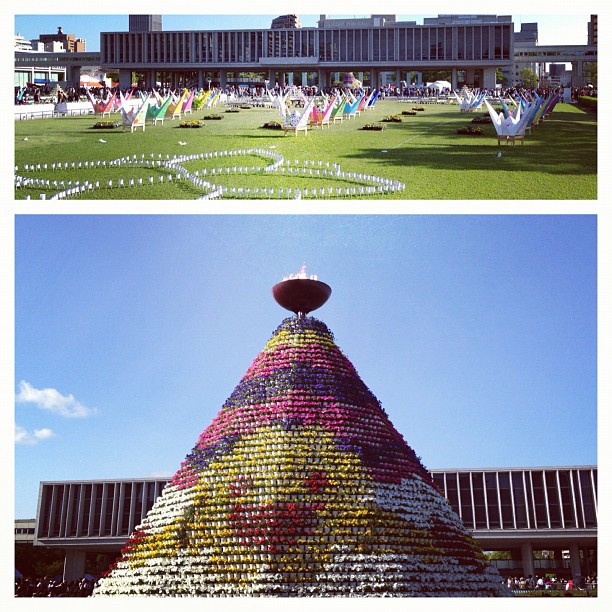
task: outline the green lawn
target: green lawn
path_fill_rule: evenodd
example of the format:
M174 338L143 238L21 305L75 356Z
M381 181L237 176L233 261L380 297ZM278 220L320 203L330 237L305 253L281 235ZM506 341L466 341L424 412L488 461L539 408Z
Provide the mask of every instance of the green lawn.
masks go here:
M483 136L461 136L455 132L485 113L464 114L454 105L424 105L425 110L414 116L402 116L402 123L384 123L385 129L379 132L359 129L366 123L378 123L385 117L419 105L383 99L372 110L326 129L315 128L297 136L262 128L264 123L278 119L276 110L251 108L228 114L223 106L196 112L186 118L193 121L216 112L223 120L205 120L201 129L182 129L177 120L133 132L119 128L111 130L92 129L98 119L94 115L15 122L15 163L18 176L55 181L98 181L101 187L76 196L81 199L195 199L207 191L184 179L176 180L176 170L127 165L109 167L100 165L123 157L150 162L180 156L235 150L267 149L302 168L307 161L306 172L266 173L255 170L275 161L251 152L229 157L191 159L182 164L184 169L218 185L238 189L263 190L275 189L272 198L285 197L287 189L308 189L307 197L323 189L326 198L343 196L345 188L355 188L356 197L368 197L366 192L359 193L359 188L381 185L372 179L315 174L338 163L342 172L378 177L405 184L405 190L371 195L378 199L450 200L568 200L597 199L597 115L566 104L558 104L551 116L528 135L523 144L498 146L493 126L485 124ZM50 197L59 187L37 185L15 189L15 199ZM224 176L211 178L211 169L223 168ZM250 169L240 174L232 172L234 166ZM63 168L52 170L50 165L61 163ZM120 178L127 186L117 189ZM25 165L36 167L25 172ZM136 186L127 187L131 178ZM110 179L114 187L106 188Z

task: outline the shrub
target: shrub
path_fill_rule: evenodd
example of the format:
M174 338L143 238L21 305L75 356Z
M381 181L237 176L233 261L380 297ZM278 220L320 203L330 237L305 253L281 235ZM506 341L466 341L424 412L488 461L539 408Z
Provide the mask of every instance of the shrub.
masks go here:
M457 130L457 134L462 135L479 136L483 134L483 129L478 127L468 126L464 127Z
M578 103L582 106L592 109L596 111L597 109L597 98L590 96L580 96L578 99Z

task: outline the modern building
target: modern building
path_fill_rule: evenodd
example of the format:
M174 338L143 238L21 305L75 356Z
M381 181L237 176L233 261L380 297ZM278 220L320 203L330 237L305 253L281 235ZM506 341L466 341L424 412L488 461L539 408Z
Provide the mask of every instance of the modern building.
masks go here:
M129 32L141 32L162 31L162 15L129 15Z
M328 87L340 81L343 73L351 72L366 86L375 88L388 83L399 86L426 71L446 71L454 90L464 85L493 89L496 84L496 69L502 69L512 85L518 84L520 71L525 66L535 67L540 74L544 65L551 62L563 62L572 64L572 86L584 85L583 63L597 62L597 44L537 47L537 24L521 24L521 32L515 32L511 16L479 15L442 15L436 18L426 18L423 25L397 21L394 15L373 15L369 18L331 19L321 15L316 28L299 27L297 16L285 15L274 20L279 26L261 30L205 30L161 31L161 15L131 15L129 32L104 32L100 34L100 51L93 60L88 53L84 66L96 65L105 73L119 71L119 87L128 89L136 80L148 88L157 84L175 88L181 86L223 86L242 83L312 85ZM15 51L15 70L58 67L53 55ZM63 61L68 87L78 84L79 71L78 54L66 54ZM589 26L590 40L597 40L597 16L592 16Z
M40 42L46 45L50 43L62 43L65 51L69 53L86 51L86 39L78 38L73 34L64 34L60 25L56 34L43 34L39 35Z
M16 544L33 544L35 536L36 519L15 519L14 535Z
M598 517L597 468L592 466L522 468L431 470L432 478L483 549L509 551L511 559L497 562L498 568L503 575L534 575L553 572L560 577L596 575L597 571L597 537ZM68 580L77 579L83 575L86 554L106 555L108 565L114 560L136 526L142 521L170 478L42 482L40 486L34 545L63 548L65 552L64 578Z
M514 38L515 50L518 46L523 49L535 48L538 44L538 24L534 22L532 23L521 23L520 31L514 32ZM540 81L544 75L544 64L540 64L533 62L528 64L515 62L510 71L503 71L503 75L507 80L507 86L518 86L521 82L520 71L528 66L537 76Z
M21 34L16 34L14 38L14 45L15 51L19 51L30 52L33 50L32 43L30 40L26 40Z
M271 29L298 28L302 28L301 23L298 16L294 14L280 16L274 19L271 24Z
M102 32L100 40L102 70L118 69L120 87L128 87L134 80L134 72L150 87L158 83L204 87L210 78L215 86L241 82L245 73L259 73L263 82L326 86L334 84L332 76L345 71L362 75L365 86L377 87L381 85L380 72L393 72L397 86L407 79L408 73L426 70L448 70L454 88L466 83L476 87L494 88L496 67L511 66L513 59L513 25L511 19L483 18L468 25L441 23L417 25L412 22L396 22L394 16L375 15L367 19L342 20L320 19L318 28L291 27L259 30L216 30L124 32Z
M590 22L588 23L587 42L588 45L597 45L598 31L598 15L591 15Z

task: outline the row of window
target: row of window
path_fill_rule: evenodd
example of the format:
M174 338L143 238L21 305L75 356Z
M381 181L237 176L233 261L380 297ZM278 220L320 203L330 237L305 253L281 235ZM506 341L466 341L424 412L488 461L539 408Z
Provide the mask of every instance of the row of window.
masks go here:
M128 536L144 518L161 492L167 481L162 479L153 481L85 483L42 484L41 505L38 521L37 537L81 537Z
M119 65L123 64L228 63L255 63L264 58L292 59L307 58L314 62L351 62L404 61L512 60L513 52L513 35L512 24L440 27L403 27L332 29L307 29L242 31L122 32L101 34L101 55L103 64Z
M597 528L597 470L593 468L533 470L432 472L434 482L447 498L468 529L526 529ZM37 536L41 538L52 537L81 537L128 536L145 517L167 481L163 480L84 483L43 483Z
M597 469L553 469L547 470L532 470L439 472L433 473L434 482L444 494L469 529L544 529L567 528L597 528Z

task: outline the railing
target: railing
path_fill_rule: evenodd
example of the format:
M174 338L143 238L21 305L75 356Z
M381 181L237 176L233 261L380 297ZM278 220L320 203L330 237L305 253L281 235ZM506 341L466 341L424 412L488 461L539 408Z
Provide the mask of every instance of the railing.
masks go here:
M19 113L15 113L15 120L26 120L40 118L50 118L64 116L86 115L93 114L93 109L68 109L68 110L59 112L54 110L31 111Z

